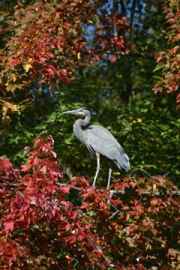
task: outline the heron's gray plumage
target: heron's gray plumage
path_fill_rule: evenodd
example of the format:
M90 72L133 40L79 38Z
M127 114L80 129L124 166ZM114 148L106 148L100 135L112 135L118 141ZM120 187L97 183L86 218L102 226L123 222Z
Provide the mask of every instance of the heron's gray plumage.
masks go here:
M87 110L83 108L77 110L64 112L66 114L70 114L81 115L85 117L85 119L79 119L75 121L74 128L74 132L76 137L87 147L90 152L96 154L97 158L97 168L95 178L93 184L94 185L95 185L96 179L99 172L100 166L99 159L99 155L101 155L112 161L117 165L119 169L123 169L127 171L130 169L129 157L128 157L121 146L112 134L105 128L101 126L97 125L91 125L83 131L82 127L86 126L90 123L91 117L91 113ZM109 172L108 183L108 188L110 183L111 171Z
M97 152L99 153L103 156L115 162L119 168L119 169L123 169L127 171L130 169L129 160L128 156L126 154L121 146L110 132L105 128L101 126L96 125L92 125L86 130L88 143L94 151L95 153Z

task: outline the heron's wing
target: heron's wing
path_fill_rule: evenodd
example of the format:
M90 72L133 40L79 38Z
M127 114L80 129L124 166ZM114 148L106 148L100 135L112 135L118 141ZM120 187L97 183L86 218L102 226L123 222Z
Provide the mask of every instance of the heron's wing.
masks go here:
M88 149L92 151L97 152L111 160L112 160L117 164L119 168L124 168L125 170L129 170L129 158L121 146L112 134L105 128L101 126L95 125L91 125L86 131L86 145Z
M96 145L97 147L103 145L106 147L108 146L106 145L110 145L110 146L114 145L118 148L119 148L120 153L122 150L122 154L124 152L121 146L112 134L112 133L105 128L101 126L95 125L90 125L86 131L88 136L87 137L88 142L94 147Z

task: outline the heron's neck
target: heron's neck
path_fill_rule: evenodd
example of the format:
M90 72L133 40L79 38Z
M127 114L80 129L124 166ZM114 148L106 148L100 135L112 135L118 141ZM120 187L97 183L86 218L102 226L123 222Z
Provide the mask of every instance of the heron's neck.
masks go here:
M84 130L83 132L82 126L85 126L89 124L90 120L90 115L88 118L88 116L84 119L79 119L75 121L74 127L74 131L75 135L81 142L85 142L85 137L86 135Z

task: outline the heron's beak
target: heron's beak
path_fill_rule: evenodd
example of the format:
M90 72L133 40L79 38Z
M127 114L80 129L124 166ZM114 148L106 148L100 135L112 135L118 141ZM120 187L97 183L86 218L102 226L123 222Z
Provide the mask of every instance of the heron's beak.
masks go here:
M77 114L77 111L79 110L74 110L70 111L62 112L64 114Z

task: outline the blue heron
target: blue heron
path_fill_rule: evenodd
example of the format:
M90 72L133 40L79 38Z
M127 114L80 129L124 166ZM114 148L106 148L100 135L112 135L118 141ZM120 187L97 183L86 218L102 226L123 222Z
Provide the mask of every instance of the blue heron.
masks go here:
M92 125L88 126L86 130L83 130L82 127L86 126L90 123L91 117L91 112L84 108L79 109L70 111L63 112L63 114L72 114L85 117L85 119L79 119L75 121L74 126L74 131L75 135L87 148L90 152L96 155L97 159L97 166L95 175L93 183L93 186L95 186L97 178L100 168L100 155L104 156L104 157L113 162L117 165L120 170L123 169L126 171L130 170L130 164L128 155L126 154L121 146L111 133L105 128L101 126L97 125ZM109 165L109 173L108 178L107 189L109 188L110 184L112 169Z

